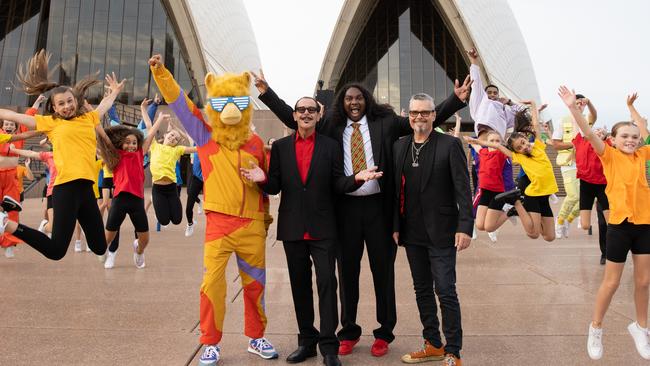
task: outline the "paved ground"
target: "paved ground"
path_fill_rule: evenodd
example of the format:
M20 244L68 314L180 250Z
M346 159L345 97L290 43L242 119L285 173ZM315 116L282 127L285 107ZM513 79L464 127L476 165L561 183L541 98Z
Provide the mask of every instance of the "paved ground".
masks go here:
M115 269L105 270L92 253L74 253L71 246L68 255L60 262L49 261L27 246L18 246L15 259L0 258L0 365L178 365L195 364L198 347L198 298L202 267L202 234L206 217L198 215L197 233L188 239L183 235L185 224L154 233L146 255L147 269L136 270L132 262L130 223L126 224ZM548 243L526 239L518 226L506 223L495 245L483 234L459 257L457 269L459 294L462 308L464 339L464 365L585 365L591 363L585 351L586 335L595 293L602 276L596 236L590 237L574 228L570 238ZM280 351L280 360L264 361L246 353L246 339L242 333L243 307L234 260L229 263L228 307L223 345L223 365L285 365L284 359L296 346L296 324L282 246L274 240L276 230L273 226L267 244L267 287L268 337ZM342 358L345 365L397 365L401 355L421 345L421 329L405 252L400 250L396 265L398 313L397 336L388 355L378 360L369 354L375 320L372 284L367 264L362 269L363 290L359 313L364 336L353 354ZM631 263L605 321L605 356L598 365L646 365L638 355L625 328L634 314ZM32 199L25 203L24 222L34 226L40 221L40 200ZM321 365L320 357L304 364Z

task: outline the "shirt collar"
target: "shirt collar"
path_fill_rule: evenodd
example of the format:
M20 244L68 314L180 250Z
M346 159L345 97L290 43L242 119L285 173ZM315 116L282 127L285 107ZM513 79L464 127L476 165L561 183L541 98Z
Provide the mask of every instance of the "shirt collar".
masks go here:
M360 124L360 125L364 125L367 124L367 120L365 115L358 121L356 122ZM355 122L348 118L347 121L346 127L349 127Z
M310 142L315 140L315 138L316 132L312 133L311 135L304 139L301 137L299 132L297 130L295 134L296 135L295 140L296 141L303 140L301 141L306 141Z

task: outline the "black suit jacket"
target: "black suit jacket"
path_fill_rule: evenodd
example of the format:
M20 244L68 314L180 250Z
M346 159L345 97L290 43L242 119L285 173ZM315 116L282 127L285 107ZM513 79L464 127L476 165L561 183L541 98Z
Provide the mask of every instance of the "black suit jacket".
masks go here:
M384 175L378 181L383 197L383 212L385 223L389 228L392 223L393 197L395 189L393 178L393 143L401 137L412 133L408 118L394 114L375 120L368 120L368 126L371 140L374 163ZM258 97L288 128L297 129L297 124L293 118L293 109L277 96L278 95L270 88ZM453 94L436 107L436 118L434 122L434 127L441 124L454 114L458 110L466 105ZM345 125L335 125L327 116L317 123L317 131L337 141L341 150L343 149L343 142L342 138Z
M305 184L301 180L297 165L295 145L296 133L276 141L272 144L270 163L267 182L259 186L268 194L276 194L282 191L279 212L277 231L277 239L284 241L295 241L302 240L306 231L315 239L335 239L337 235L334 202L334 194L355 191L359 186L355 181L354 176L344 177L341 150L335 141L326 136L316 133L312 158Z
M420 159L420 168L423 169L420 185L420 199L422 203L422 213L427 233L433 245L439 247L453 246L455 242L455 233L460 232L472 235L474 222L472 210L472 202L466 157L460 139L433 131L428 142L433 149L433 153L422 155ZM397 140L394 145L394 168L395 174L393 178L397 189L393 197L395 204L395 208L393 216L393 232L399 232L402 215L400 211L400 199L403 168L413 140L413 135Z

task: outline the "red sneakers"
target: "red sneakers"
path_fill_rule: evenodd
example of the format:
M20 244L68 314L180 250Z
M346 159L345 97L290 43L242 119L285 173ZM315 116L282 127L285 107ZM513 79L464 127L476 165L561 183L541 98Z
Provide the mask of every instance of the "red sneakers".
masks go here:
M340 341L339 351L339 355L347 355L352 353L354 346L359 342L359 338L355 340L344 340Z
M375 339L375 340L371 348L371 354L376 357L380 357L386 355L388 352L388 344L389 343L384 340L380 339Z

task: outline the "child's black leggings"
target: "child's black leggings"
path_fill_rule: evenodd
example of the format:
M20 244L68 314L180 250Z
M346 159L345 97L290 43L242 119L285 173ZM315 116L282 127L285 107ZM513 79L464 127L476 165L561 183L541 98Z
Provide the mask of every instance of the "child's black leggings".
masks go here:
M195 203L199 203L199 205L201 201L198 197L201 192L203 188L203 181L195 176L191 176L188 186L187 191L187 199L185 211L188 224L193 224L193 210Z
M182 218L182 206L177 189L176 184L166 184L168 185L152 184L152 198L154 209L158 222L162 225L167 225L171 222L175 225L181 224Z
M36 230L20 224L13 235L22 240L48 258L54 260L61 260L67 252L77 220L85 234L89 248L97 255L103 255L107 249L107 245L104 234L104 226L93 190L93 182L85 179L78 179L66 183L55 185L52 192L53 214L54 214L51 239L44 234Z

